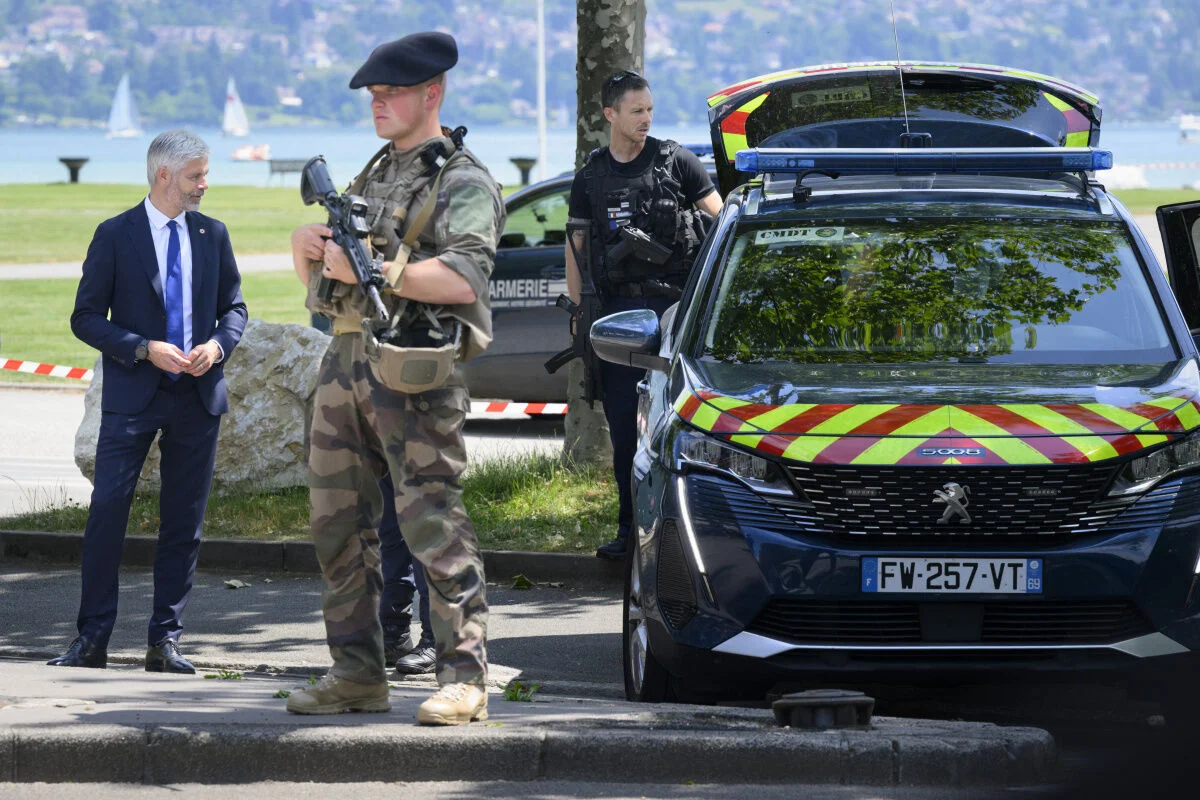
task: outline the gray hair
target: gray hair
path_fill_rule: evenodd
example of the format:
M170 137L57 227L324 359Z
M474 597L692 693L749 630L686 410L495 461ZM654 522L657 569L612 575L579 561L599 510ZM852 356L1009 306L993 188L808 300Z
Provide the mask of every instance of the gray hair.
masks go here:
M190 161L199 158L207 158L211 149L198 135L185 130L177 129L164 132L155 137L147 150L147 176L149 185L153 187L159 167L166 167L171 174L176 174Z

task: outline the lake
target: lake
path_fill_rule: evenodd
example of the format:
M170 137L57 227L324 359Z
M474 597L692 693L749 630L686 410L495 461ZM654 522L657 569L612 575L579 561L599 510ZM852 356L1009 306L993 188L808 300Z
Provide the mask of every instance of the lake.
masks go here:
M133 139L106 139L102 130L76 130L45 128L0 128L0 151L9 154L0 161L0 184L61 182L67 179L67 168L58 161L61 156L89 158L80 173L83 183L134 183L143 180L145 151L156 129ZM268 185L268 165L263 162L239 162L229 158L236 146L269 144L273 158L306 158L323 154L336 184L344 187L381 144L371 128L290 128L256 128L247 139L224 138L218 129L195 128L214 151L210 163L210 182L223 185ZM1118 167L1143 164L1187 164L1182 168L1150 168L1142 171L1151 188L1178 188L1200 182L1200 143L1181 142L1176 123L1163 122L1121 125L1109 123L1103 130L1101 147L1112 150ZM538 156L536 128L482 127L469 131L466 145L482 160L501 183L512 185L519 183L519 172L509 158ZM575 128L551 128L547 133L546 177L574 168ZM656 124L651 133L685 143L709 141L706 126L674 127ZM271 177L271 185L299 186L298 174ZM538 167L534 169L531 179L538 180Z

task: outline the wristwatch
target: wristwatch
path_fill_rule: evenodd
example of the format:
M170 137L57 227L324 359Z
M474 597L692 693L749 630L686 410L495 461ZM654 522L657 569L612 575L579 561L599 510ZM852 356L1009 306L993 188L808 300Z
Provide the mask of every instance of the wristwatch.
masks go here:
M143 337L135 348L134 357L135 364L148 359L148 340Z

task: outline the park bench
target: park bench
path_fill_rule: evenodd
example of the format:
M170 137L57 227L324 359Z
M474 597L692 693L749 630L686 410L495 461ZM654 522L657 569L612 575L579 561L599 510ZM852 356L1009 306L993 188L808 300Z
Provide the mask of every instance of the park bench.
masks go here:
M269 168L268 180L276 174L283 174L302 171L308 159L273 159L268 160Z

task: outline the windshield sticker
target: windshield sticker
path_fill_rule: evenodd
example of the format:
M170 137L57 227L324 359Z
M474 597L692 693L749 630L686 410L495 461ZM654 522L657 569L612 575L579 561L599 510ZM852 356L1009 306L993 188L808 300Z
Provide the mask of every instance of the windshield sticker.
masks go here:
M820 105L841 104L869 101L871 97L869 85L865 83L860 85L840 88L826 88L802 91L792 93L792 108L798 108L811 107Z
M808 228L780 228L760 230L755 232L754 245L767 245L784 243L819 244L841 242L845 237L845 228L825 226Z

